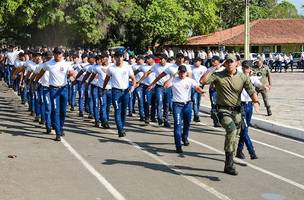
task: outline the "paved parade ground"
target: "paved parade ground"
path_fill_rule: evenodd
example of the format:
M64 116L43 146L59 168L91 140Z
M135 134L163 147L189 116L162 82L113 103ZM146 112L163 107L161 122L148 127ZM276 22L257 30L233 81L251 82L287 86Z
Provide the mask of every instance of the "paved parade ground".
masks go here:
M127 118L127 137L119 139L111 116L111 129L107 130L93 127L93 123L85 117L80 119L77 112L68 112L65 128L66 137L59 143L53 140L55 136L46 134L43 126L35 123L16 95L0 81L0 200L97 200L120 199L141 200L145 199L166 200L202 199L207 200L219 199L224 200L302 200L304 196L304 142L287 138L268 132L252 128L250 132L259 160L250 160L248 153L244 150L246 161L237 160L238 176L231 176L223 173L224 163L224 130L219 128L213 128L210 117L206 113L201 113L201 123L192 123L190 134L190 146L183 148L184 154L175 153L173 130L160 127L153 123L146 127L136 116ZM263 118L299 128L304 128L303 115L303 97L304 73L291 73L283 74L273 73L273 88L270 95L270 102L272 106L273 116L267 117L262 114L257 114ZM265 114L265 109L260 111Z

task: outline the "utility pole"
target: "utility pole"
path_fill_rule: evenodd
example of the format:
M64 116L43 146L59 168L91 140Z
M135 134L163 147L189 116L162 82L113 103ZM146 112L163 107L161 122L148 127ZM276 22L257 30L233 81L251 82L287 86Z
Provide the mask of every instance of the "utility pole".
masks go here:
M250 19L249 6L250 8L249 3L250 5L249 1L251 0L245 0L245 39L244 37L245 41L244 51L245 56L245 60L248 60L249 59L250 49Z

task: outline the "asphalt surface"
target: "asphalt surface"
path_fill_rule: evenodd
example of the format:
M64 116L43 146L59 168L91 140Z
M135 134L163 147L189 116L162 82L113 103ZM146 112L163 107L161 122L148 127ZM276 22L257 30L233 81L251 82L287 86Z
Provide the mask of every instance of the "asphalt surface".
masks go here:
M222 129L212 127L211 119L206 114L202 114L200 123L192 123L190 134L190 146L183 148L184 154L176 154L173 137L173 130L161 127L153 123L147 126L138 120L137 116L127 118L127 136L123 138L118 138L112 116L110 125L113 129L107 130L93 127L93 123L85 117L79 118L76 111L68 113L65 128L66 136L62 142L54 142L54 135L46 135L43 126L33 122L33 117L27 112L27 108L20 104L20 99L0 82L0 200L7 200L88 200L127 199L136 200L149 199L154 200L204 199L208 200L219 199L248 200L304 200L304 143L251 128L250 132L259 159L251 161L245 149L246 161L237 160L238 176L231 176L223 173L224 161L223 147L224 141L224 133Z

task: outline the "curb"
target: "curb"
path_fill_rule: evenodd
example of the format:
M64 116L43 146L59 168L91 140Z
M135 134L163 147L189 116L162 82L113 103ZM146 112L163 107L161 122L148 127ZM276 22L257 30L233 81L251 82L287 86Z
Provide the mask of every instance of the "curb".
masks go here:
M302 129L289 126L285 125L275 122L258 118L256 117L252 117L251 123L253 127L279 134L285 136L297 139L304 140L304 130ZM199 111L210 114L210 111L211 107L207 106L201 106Z

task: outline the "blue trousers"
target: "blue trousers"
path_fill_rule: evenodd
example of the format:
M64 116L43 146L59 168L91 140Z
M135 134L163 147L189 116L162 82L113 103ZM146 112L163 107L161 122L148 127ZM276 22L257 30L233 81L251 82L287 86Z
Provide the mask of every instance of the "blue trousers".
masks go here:
M28 94L27 92L28 97L29 111L31 112L35 112L35 96L33 88L31 84L26 84L28 85ZM29 83L29 81L27 82Z
M132 103L132 107L134 110L134 106L137 98L138 103L139 115L141 119L144 119L144 102L143 89L143 85L138 86L133 92L133 94L132 101L128 104Z
M155 95L155 91L154 87L151 91L147 90L148 86L147 85L143 85L143 89L144 103L144 108L145 120L149 120L150 118L150 116L155 117L155 107L153 110L152 105L152 97L156 96Z
M115 121L118 131L119 132L123 130L125 125L126 115L129 98L129 90L122 90L114 88L112 90L112 100L114 108L114 111Z
M38 86L36 91L34 93L34 98L35 98L34 102L35 110L34 108L36 116L37 117L41 117L42 112L41 111L41 101L42 93L41 86L39 83L39 86Z
M101 122L103 123L107 123L109 120L110 113L110 109L112 102L112 91L111 89L109 90L104 90L103 93L102 99L101 116ZM101 95L102 91L101 93L102 89L100 87L99 90L99 95Z
M92 85L93 91L92 89L93 97L93 102L94 114L95 122L97 122L101 121L102 123L106 123L109 121L109 117L110 109L112 98L112 94L111 90L103 90L102 88L95 86Z
M193 89L192 90L192 94L191 92L192 97L193 107L194 116L197 117L199 116L200 107L201 95L201 94L197 92Z
M91 115L95 114L93 112L93 98L91 86L93 85L90 84L85 90L85 108L86 108L85 110Z
M45 87L44 86L40 87L42 88L42 112L44 109L44 114L46 129L51 129L52 125L52 119L51 115L52 109L52 102L50 98L50 91L49 87Z
M76 104L76 100L77 88L79 86L75 85L77 84L73 85L71 83L70 88L70 104L71 108L74 108Z
M60 88L50 87L50 95L52 103L52 107L53 125L57 136L60 136L63 130L64 123L66 115L66 112L68 100L68 90L67 86Z
M155 89L156 99L157 108L158 120L163 120L167 122L169 121L168 118L169 106L171 98L171 92L172 90L170 88L166 89L162 86L156 85Z
M173 102L173 108L174 128L174 139L176 147L182 146L181 145L181 139L185 140L186 142L188 139L189 131L190 127L192 112L192 102L188 102L187 104L177 103L178 102Z
M81 113L83 113L84 109L84 105L85 91L85 85L80 83L82 82L80 81L78 81L77 84L78 93L79 97L78 101L79 111Z
M11 87L12 85L12 71L14 66L12 65L6 65L5 72L5 80L8 86Z
M243 117L244 117L246 121L246 125L243 128L240 135L240 138L238 146L238 151L242 151L245 143L246 144L247 149L249 153L250 154L254 153L254 148L249 135L248 131L251 121L253 110L253 104L250 102L246 104L242 104L242 111Z

